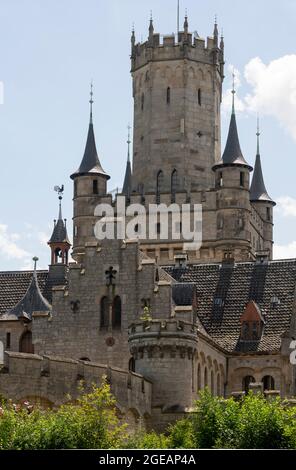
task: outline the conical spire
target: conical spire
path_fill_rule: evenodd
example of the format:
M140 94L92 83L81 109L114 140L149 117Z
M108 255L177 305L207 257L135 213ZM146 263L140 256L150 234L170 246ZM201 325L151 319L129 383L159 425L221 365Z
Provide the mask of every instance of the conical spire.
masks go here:
M31 322L33 312L51 312L51 306L47 300L43 296L40 290L37 277L36 267L38 259L37 257L33 257L34 265L34 270L31 282L25 294L18 304L7 312L6 316L9 317L13 316L19 319L24 319Z
M58 220L54 222L54 227L52 235L48 243L48 244L57 243L68 243L70 246L70 243L67 232L66 223L66 219L63 220L62 215L62 209L61 204L63 191L64 189L64 185L60 186L62 187L56 186L55 189L59 195L59 211Z
M184 32L187 33L188 33L188 25L189 27L188 22L188 20L187 9L185 13L184 26Z
M84 175L90 173L95 175L99 174L105 176L107 180L110 178L104 171L100 163L96 147L93 125L92 107L93 101L93 87L91 82L90 101L89 99L90 107L90 115L89 126L86 145L82 161L79 168L76 172L71 175L72 180L77 176Z
M226 144L222 158L218 163L214 165L213 169L221 165L231 165L233 164L238 165L242 165L249 168L250 171L252 171L252 167L247 163L243 156L240 145L239 140L236 121L234 99L235 94L234 79L234 73L233 76L232 101L232 111L229 129Z
M252 202L261 201L265 201L275 203L270 197L267 192L264 181L263 176L260 153L259 144L260 131L259 130L259 119L257 119L257 134L256 132L257 140L257 148L255 164L253 176L251 185L250 190L250 199Z
M126 168L122 192L125 196L130 197L132 182L132 175L130 159L130 142L131 144L130 137L130 126L128 126L128 138L127 142L128 146L128 150Z

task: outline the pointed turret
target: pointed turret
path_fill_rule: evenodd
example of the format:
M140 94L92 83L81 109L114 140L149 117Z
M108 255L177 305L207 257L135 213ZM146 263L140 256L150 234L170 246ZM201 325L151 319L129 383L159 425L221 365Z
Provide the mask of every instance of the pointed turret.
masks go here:
M238 134L236 121L234 101L235 90L234 87L234 76L233 74L232 105L232 111L228 135L225 148L221 160L216 163L213 167L214 170L222 166L226 166L233 165L237 166L240 165L249 169L249 171L252 171L252 168L245 160L241 150Z
M257 140L257 148L256 157L253 176L251 185L250 190L250 198L251 202L262 201L266 201L275 204L269 195L266 189L264 181L261 163L261 160L259 144L259 138L260 134L259 129L259 123L257 123L257 134L256 132Z
M62 219L62 208L61 206L62 196L64 189L64 184L60 187L55 185L55 189L59 195L59 210L58 221L54 220L54 228L50 240L47 242L51 249L51 265L55 265L60 263L66 265L68 264L68 254L71 244L68 237L66 223L66 219Z
M153 23L152 12L151 10L150 18L149 27L149 31L148 42L151 47L153 44L153 40L154 28Z
M51 310L51 306L47 300L45 299L40 290L37 277L36 266L38 260L37 256L33 258L34 264L34 270L31 282L25 294L15 307L9 310L5 316L9 318L14 317L21 319L27 322L32 321L33 312L38 312L49 313Z
M130 137L130 126L128 126L128 138L127 142L128 146L128 150L126 168L122 193L128 198L130 197L132 186L132 175L130 157L130 142L131 144Z
M93 98L92 84L91 83L90 102L90 116L88 132L86 144L84 154L80 165L77 171L72 174L71 177L73 179L78 176L87 175L101 175L108 180L110 176L106 174L101 165L98 155L96 147L95 137L94 133L93 124L92 110Z

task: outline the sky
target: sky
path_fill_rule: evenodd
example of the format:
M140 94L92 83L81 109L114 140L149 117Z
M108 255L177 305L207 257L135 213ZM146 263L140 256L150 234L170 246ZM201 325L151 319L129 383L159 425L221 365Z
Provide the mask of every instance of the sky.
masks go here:
M107 0L0 0L0 232L0 270L32 269L32 256L39 256L38 268L46 268L50 261L50 252L47 245L58 210L57 194L53 190L54 186L64 184L63 214L68 220L69 234L71 234L72 202L72 182L68 176L79 166L84 150L89 118L89 84L93 79L94 89L93 111L96 140L102 166L111 177L108 190L122 186L127 150L127 125L133 121L133 107L130 68L130 34L134 23L137 41L146 40L151 10L153 15L155 31L165 35L176 31L177 0ZM256 113L260 113L261 133L260 148L265 181L268 192L277 203L274 220L275 258L296 257L296 26L296 0L250 0L246 2L234 0L180 0L180 17L182 22L187 8L190 29L203 37L212 36L215 15L217 15L219 31L223 28L226 60L222 110L222 149L226 139L230 116L231 71L235 68L237 121L242 150L247 162L254 164L256 148Z

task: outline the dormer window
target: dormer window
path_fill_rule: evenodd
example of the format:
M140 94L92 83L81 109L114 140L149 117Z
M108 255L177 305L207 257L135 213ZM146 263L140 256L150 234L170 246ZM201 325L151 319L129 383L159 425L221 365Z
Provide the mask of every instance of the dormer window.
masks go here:
M247 305L243 314L241 317L241 332L240 339L243 341L259 341L261 337L264 324L264 320L258 306L254 301L250 301Z

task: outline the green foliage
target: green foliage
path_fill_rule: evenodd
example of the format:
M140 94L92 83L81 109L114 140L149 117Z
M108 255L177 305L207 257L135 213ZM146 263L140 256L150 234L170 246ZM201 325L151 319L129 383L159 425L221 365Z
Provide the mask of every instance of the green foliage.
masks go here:
M168 437L163 434L158 434L154 431L149 433L144 433L144 432L131 435L128 439L123 442L123 447L129 449L165 449L170 447L170 441Z
M3 406L0 418L0 449L36 449L107 448L114 448L119 447L125 434L125 425L120 425L115 410L115 402L106 383L99 387L94 386L90 392L82 394L75 404L64 404L56 410L42 410L35 407L30 411L27 406L17 406L13 405Z
M116 415L115 400L110 391L109 385L105 383L100 387L94 386L88 393L81 388L81 394L75 403L68 403L55 410L45 410L29 404L16 405L9 401L2 401L0 405L0 449L18 449L127 448L157 449L176 448L296 448L296 408L288 406L287 402L282 403L280 399L266 400L264 396L250 394L239 401L212 396L208 390L201 392L194 411L189 417L178 421L169 427L166 434L138 432L128 435L126 425L120 424Z

